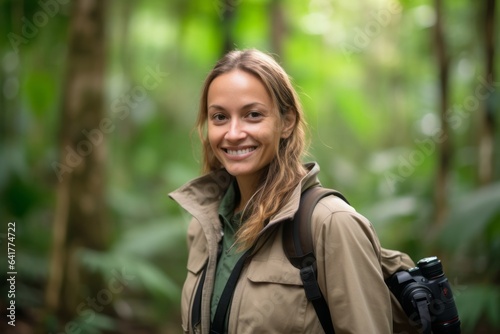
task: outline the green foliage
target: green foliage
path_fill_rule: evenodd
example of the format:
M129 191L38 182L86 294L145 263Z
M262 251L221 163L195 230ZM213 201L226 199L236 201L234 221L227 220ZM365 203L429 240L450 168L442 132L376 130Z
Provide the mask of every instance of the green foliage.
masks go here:
M90 322L80 318L75 319L74 324L75 328L79 329L84 333L95 334L99 334L105 331L117 331L117 326L116 321L112 318L108 316L101 314L95 314L93 320Z
M476 246L478 242L493 247L497 247L500 240L500 183L494 184L469 193L462 196L453 203L446 226L440 236L440 243L443 248L452 253L462 251L469 252ZM489 255L494 256L493 251ZM495 250L491 247L490 251Z
M485 320L496 328L500 330L500 320L498 316L500 312L500 290L497 283L500 271L500 263L498 256L500 249L500 192L500 182L459 196L452 204L448 220L438 236L437 241L442 249L449 254L456 265L462 267L461 274L470 284L461 289L457 295L457 303L465 330L471 332L478 323ZM459 272L455 267L453 273Z
M125 268L135 279L113 300L113 309L120 319L99 313L92 322L74 319L85 332L119 331L119 320L131 319L151 327L153 332L174 328L180 331L179 318L180 291L185 277L187 216L167 197L168 193L199 174L199 143L193 130L203 78L223 51L225 36L230 36L236 48L256 47L276 54L297 87L309 125L310 159L320 162L322 184L341 190L355 207L372 221L384 247L403 249L415 259L437 252L444 260L451 282L457 286L457 303L466 333L473 333L480 323L499 329L500 219L500 175L497 167L495 184L482 188L477 185L478 141L483 107L459 114L462 121L451 128L453 149L449 190L450 204L447 222L441 227L434 227L434 191L439 143L432 137L439 128L439 89L433 37L435 11L431 0L326 1L256 0L230 1L234 6L224 9L222 0L107 1L106 116L113 119L114 129L106 134L106 205L112 237L106 251L81 250L81 264L108 280L115 270ZM39 1L2 0L0 8L0 82L0 197L0 221L16 221L19 228L17 239L21 307L41 309L49 269L58 180L51 163L59 160L60 146L58 135L67 124L60 124L62 93L66 67L67 36L71 5L63 5L21 45L14 49L8 33L23 35L23 17L33 23L34 14L45 13ZM474 96L479 77L484 75L483 2L444 1L446 42L450 60L450 106L464 104L467 97ZM166 74L143 97L135 99L123 118L117 116L115 104L143 84L149 68ZM272 38L278 12L284 18L278 40ZM487 102L499 111L500 97L497 86ZM500 162L500 135L495 136L496 162ZM232 24L223 21L224 14L232 14ZM500 35L496 33L495 51L500 43Z
M50 72L44 71L34 72L28 74L25 80L25 87L22 88L26 94L30 110L32 110L35 116L36 121L40 120L47 112L51 108L56 96L56 85L55 80L57 79ZM40 85L41 81L45 84Z
M132 309L138 308L143 311L135 313L134 320L143 323L149 322L160 326L165 320L165 314L171 314L180 301L181 279L176 271L186 260L184 253L178 251L185 248L183 238L187 232L184 224L168 224L173 220L167 218L155 222L141 223L124 230L116 239L112 247L105 252L99 252L87 249L81 251L80 256L83 265L93 272L99 272L107 283L118 272L126 272L127 278L125 292L114 298L113 303L117 305L127 305ZM90 323L99 326L95 321L99 322L101 318L94 318Z
M475 326L482 321L486 320L494 326L495 328L500 329L500 320L498 316L500 313L500 290L498 287L487 285L470 285L465 287L464 291L461 293L456 295L456 301L459 312L459 315L463 324L463 328L465 332L472 332Z

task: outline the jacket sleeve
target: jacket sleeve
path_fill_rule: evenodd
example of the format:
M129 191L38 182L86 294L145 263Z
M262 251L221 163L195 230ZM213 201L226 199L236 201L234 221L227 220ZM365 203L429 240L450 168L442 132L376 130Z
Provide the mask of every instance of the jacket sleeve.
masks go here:
M314 211L312 219L313 237L315 241L315 253L317 258L318 274L318 281L328 303L334 327L337 334L352 333L378 333L383 334L392 333L392 318L390 293L384 281L381 265L381 253L379 240L370 222L351 207L338 198L328 197L319 202Z

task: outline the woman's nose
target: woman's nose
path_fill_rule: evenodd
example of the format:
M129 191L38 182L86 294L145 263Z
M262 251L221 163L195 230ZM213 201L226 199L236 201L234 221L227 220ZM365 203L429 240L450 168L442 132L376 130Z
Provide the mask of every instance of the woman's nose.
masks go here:
M233 119L229 124L229 126L228 131L227 131L225 136L227 140L231 140L233 141L242 139L246 136L246 132L245 131L244 126L241 121L237 119Z

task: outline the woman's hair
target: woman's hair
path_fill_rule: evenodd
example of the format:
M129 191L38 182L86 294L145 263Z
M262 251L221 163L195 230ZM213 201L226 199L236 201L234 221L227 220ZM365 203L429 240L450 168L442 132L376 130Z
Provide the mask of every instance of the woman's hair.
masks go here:
M196 126L202 143L203 157L203 172L207 173L223 167L215 155L209 143L206 131L207 115L207 98L210 85L215 78L236 69L244 71L258 78L265 87L272 100L274 109L278 111L282 122L288 112L293 112L295 116L295 124L289 136L280 140L279 146L276 157L269 164L267 172L263 173L262 178L255 193L245 209L244 216L248 218L237 233L237 242L240 249L250 247L256 239L258 234L269 221L287 201L290 197L292 192L305 174L301 159L306 149L305 132L305 123L301 106L297 95L288 76L281 66L270 56L260 51L253 49L231 51L218 61L207 77L204 83Z

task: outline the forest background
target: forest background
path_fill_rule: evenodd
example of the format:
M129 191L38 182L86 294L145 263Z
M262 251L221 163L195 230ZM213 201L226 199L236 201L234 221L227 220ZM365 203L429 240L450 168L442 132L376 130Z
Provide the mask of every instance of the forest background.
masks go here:
M5 333L180 333L180 292L186 272L186 230L189 217L166 194L200 174L199 143L193 130L203 78L226 49L257 48L274 54L292 78L301 98L310 128L310 157L320 163L322 184L341 190L358 210L372 221L384 247L401 249L416 259L433 254L440 257L453 289L465 333L491 333L500 331L500 136L499 132L500 86L498 48L500 44L499 8L495 0L351 0L168 0L107 1L91 0L0 0L0 241L1 247L0 332Z

